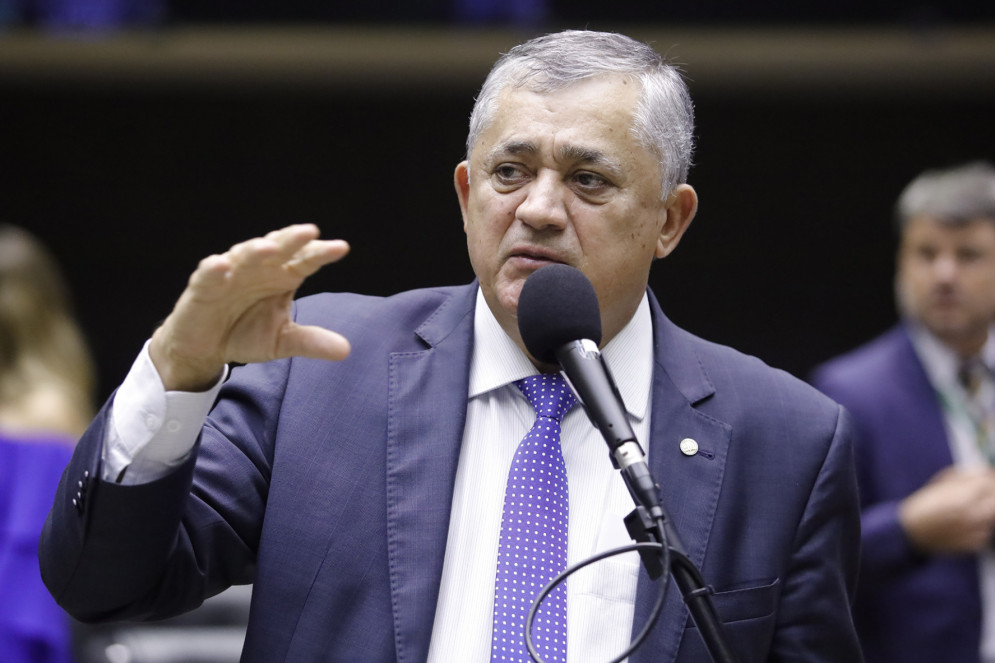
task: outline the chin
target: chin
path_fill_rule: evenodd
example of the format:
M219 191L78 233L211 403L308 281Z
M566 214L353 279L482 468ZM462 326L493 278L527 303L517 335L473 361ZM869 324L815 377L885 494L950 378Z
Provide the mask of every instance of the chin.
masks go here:
M518 298L517 296L513 298L501 296L499 299L498 303L502 311L512 319L517 319L517 314Z
M513 316L517 316L517 308L519 299L525 280L523 279L517 279L517 280L501 285L496 288L496 298L499 305L502 309Z

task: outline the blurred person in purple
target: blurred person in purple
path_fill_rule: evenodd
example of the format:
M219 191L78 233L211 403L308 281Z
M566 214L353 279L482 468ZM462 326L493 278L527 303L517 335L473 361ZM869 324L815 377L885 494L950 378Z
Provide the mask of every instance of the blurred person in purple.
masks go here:
M60 477L73 451L74 444L92 416L93 368L83 337L71 313L68 289L52 256L30 233L13 226L0 224L0 470L0 645L0 660L4 663L64 663L71 660L70 621L42 584L38 560L38 539Z

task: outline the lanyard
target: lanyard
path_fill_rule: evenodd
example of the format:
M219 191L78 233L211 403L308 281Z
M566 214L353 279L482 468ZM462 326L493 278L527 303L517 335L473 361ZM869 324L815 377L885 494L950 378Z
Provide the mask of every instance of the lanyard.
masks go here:
M971 400L967 394L960 391L951 394L939 389L935 389L943 407L951 416L969 424L973 430L975 443L982 454L991 464L995 465L995 450L992 445L991 434L992 429L990 411L980 403L975 401L973 408Z

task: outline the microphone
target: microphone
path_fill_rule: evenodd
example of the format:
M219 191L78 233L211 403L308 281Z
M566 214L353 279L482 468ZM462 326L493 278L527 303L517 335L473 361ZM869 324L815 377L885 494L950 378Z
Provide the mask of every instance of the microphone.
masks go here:
M518 300L518 318L519 330L526 348L535 359L546 364L558 364L593 425L598 428L608 445L613 466L621 471L637 504L645 507L651 514L662 513L655 483L650 474L643 450L629 424L620 394L598 347L601 340L601 321L599 304L593 286L581 271L564 264L553 264L542 267L527 278Z
M518 308L519 331L530 354L540 362L559 365L593 424L599 429L608 444L613 465L620 471L637 508L624 520L630 535L639 543L651 542L660 544L662 553L659 557L641 548L640 555L650 577L657 580L668 566L700 632L713 661L735 663L736 657L728 644L711 600L712 592L688 557L673 526L664 510L642 449L629 425L619 392L598 347L601 340L600 308L593 286L581 271L563 264L553 264L540 268L527 278L519 297ZM657 611L637 641L641 641L658 616ZM657 604L661 607L666 594L663 590Z

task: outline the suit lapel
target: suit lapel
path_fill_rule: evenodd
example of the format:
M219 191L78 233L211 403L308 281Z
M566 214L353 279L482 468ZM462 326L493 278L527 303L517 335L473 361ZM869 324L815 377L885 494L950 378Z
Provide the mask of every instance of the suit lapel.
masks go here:
M424 351L392 354L390 359L387 465L388 550L398 661L422 661L427 657L441 579L456 471L465 423L473 332L474 284L445 302L417 332L427 345ZM666 319L651 293L656 359L654 374L652 424L649 460L654 477L660 485L663 504L693 564L702 567L720 489L731 432L729 426L695 411L694 406L715 393L688 335ZM645 645L629 659L634 663L675 659L688 615L679 591L671 582L665 614ZM637 595L634 630L643 628L660 587L641 575ZM700 450L695 456L684 456L679 443L687 437L696 440Z
M944 417L944 413L939 398L913 345L907 328L903 325L896 329L895 348L897 359L894 363L897 381L905 386L907 402L904 414L904 425L907 429L906 434L894 437L902 441L901 452L910 459L909 467L916 467L921 474L914 478L916 486L924 484L939 470L952 464L953 460L949 442L945 444L937 444L936 440L950 440Z
M390 578L398 661L423 661L427 656L441 579L455 478L466 415L470 358L473 334L473 315L476 287L474 283L446 301L416 332L428 346L422 352L392 353L390 357L387 466L387 514Z
M654 326L655 356L652 417L649 462L654 478L660 486L661 500L691 562L700 569L703 563L724 473L731 429L727 424L705 415L695 409L696 405L714 394L715 390L699 360L690 336L671 323L662 313L654 297L650 294ZM670 578L668 569L669 592L663 616L651 634L649 641L630 658L633 663L644 661L672 661L676 657L686 621L687 611L679 590ZM640 574L633 631L643 629L659 591L659 583L650 582L644 574ZM686 456L681 450L681 441L689 438L698 444L698 453Z

